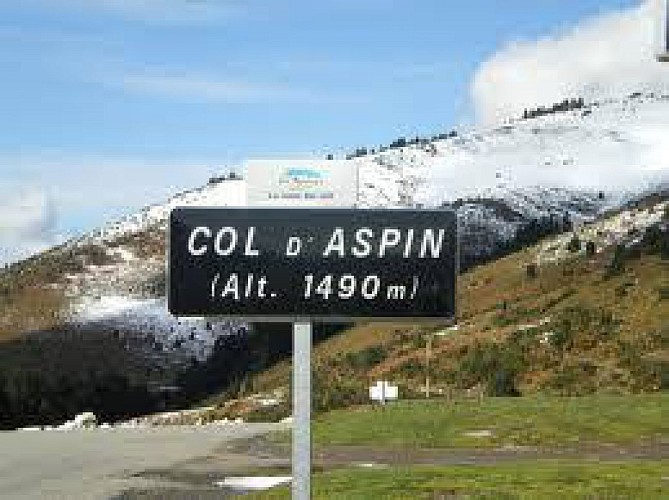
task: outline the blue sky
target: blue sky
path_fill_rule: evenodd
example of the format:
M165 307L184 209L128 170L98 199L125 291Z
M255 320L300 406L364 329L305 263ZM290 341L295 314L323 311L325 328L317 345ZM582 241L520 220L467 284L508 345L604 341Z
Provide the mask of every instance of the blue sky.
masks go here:
M522 0L453 2L441 0L396 1L392 0L1 0L0 11L0 195L40 191L46 199L37 208L49 207L52 237L59 238L91 227L179 190L205 183L209 174L253 156L293 153L341 153L356 147L387 143L401 134L433 134L475 120L469 91L476 68L510 42L537 39L563 30L585 18L637 5L633 0Z

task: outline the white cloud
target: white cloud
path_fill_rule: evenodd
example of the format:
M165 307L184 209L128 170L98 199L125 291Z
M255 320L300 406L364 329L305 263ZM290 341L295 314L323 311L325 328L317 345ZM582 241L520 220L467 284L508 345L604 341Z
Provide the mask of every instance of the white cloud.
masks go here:
M210 176L225 169L219 161L173 159L169 160L63 154L53 151L28 155L0 155L0 264L21 259L61 242L68 236L93 229L105 223L135 211L148 204L162 202L178 192L205 184Z
M482 64L474 77L471 92L478 119L486 123L496 122L508 117L517 117L525 109L554 103L568 97L582 96L586 98L614 96L637 90L664 90L669 88L669 65L658 63L655 58L662 48L663 6L664 0L647 0L635 8L604 14L586 21L558 35L535 41L516 42L508 45Z
M17 193L5 193L0 204L0 236L9 233L30 236L39 235L53 227L55 216L51 202L45 193L41 191L32 189Z
M47 192L35 188L11 186L5 184L0 194L0 265L21 259L43 250L57 243L60 238L55 232L56 220L56 213L53 201Z

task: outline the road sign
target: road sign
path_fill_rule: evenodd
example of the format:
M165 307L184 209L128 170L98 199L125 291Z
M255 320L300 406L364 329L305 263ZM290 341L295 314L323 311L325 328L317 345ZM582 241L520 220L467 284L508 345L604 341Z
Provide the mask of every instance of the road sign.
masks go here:
M257 207L352 207L356 205L358 189L357 163L350 161L294 159L296 160L254 160L246 163L247 196L249 205Z
M260 209L185 208L173 210L170 223L169 309L177 316L219 315L255 319L293 321L407 318L448 319L454 317L457 249L457 225L455 213L447 210Z

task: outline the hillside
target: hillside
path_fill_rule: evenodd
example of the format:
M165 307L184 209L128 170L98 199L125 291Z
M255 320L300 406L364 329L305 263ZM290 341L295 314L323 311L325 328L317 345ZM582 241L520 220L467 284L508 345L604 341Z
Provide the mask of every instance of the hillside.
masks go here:
M664 202L647 209L638 209L585 226L576 233L548 239L539 244L463 274L459 284L460 318L457 326L434 328L395 323L381 323L360 325L323 342L315 348L314 358L317 407L327 409L367 402L367 387L378 380L389 380L399 384L402 397L421 397L425 390L427 340L431 339L430 377L432 396L452 397L476 394L511 395L540 393L564 395L580 395L598 392L627 393L655 392L669 387L669 204ZM255 392L270 393L289 388L290 364L286 360L249 381L248 387ZM628 225L628 234L615 244L607 243L607 229L621 223ZM661 221L644 233L635 232L631 221L654 216ZM595 243L594 254L587 250L587 242Z
M669 95L635 94L616 100L588 103L578 108L512 121L497 128L440 134L429 139L397 140L392 147L381 147L370 153L349 159L360 167L360 207L450 206L457 209L462 222L462 261L468 266L518 247L511 242L520 234L523 245L536 242L539 237L569 229L571 223L592 220L646 194L663 190L669 182L669 168L664 131L669 130ZM246 187L244 179L217 177L204 186L180 194L162 204L153 205L0 272L1 296L11 301L11 307L3 307L0 317L0 339L10 334L49 327L63 322L86 323L108 320L136 328L152 327L167 335L164 344L184 337L182 325L165 314L163 299L165 241L164 234L170 210L176 206L242 206L246 204ZM182 344L201 358L210 352L211 336L196 325L187 325L188 332L194 326L207 345ZM24 297L21 291L27 289L32 293Z
M638 200L654 200L653 206L665 201L669 175L665 138L669 125L669 95L636 94L616 100L588 103L578 107L519 119L495 128L442 134L429 139L405 140L349 158L360 167L360 207L453 207L461 220L462 268L467 269L542 241L554 241L466 274L461 292L462 315L458 331L435 340L435 359L449 360L461 339L503 340L513 334L514 325L541 335L564 320L560 307L582 305L581 320L594 328L599 308L612 309L597 302L601 291L623 286L619 275L602 284L595 283L617 243L629 243L659 221L661 207L647 212L633 207ZM264 349L245 323L201 318L174 318L165 310L165 230L170 209L177 206L243 206L246 202L246 182L237 176L212 178L206 185L180 194L162 204L153 205L33 257L0 270L0 378L17 415L29 415L36 421L65 419L91 399L101 407L100 395L110 385L116 388L118 408L109 403L110 417L144 412L145 407L123 408L125 394L146 393L152 409L183 406L223 388L238 390L249 377L241 364L252 363L254 373L290 352L284 339ZM363 327L329 342L356 342L372 331L384 341L360 352L353 365L369 368L369 376L400 375L411 392L420 391L422 331L388 325ZM588 261L565 264L564 255L571 228L587 231L608 217L614 217L587 238L596 239L600 253ZM637 260L639 282L618 299L627 304L641 288L650 297L666 269L646 256ZM519 378L520 390L543 388L546 370L538 369ZM81 395L63 406L55 395L63 384ZM535 256L538 252L539 275L531 281L523 269ZM487 356L497 359L496 348L484 345L472 364ZM436 360L435 373L453 368ZM222 359L225 368L211 371L211 364ZM590 354L595 358L611 354L603 348ZM593 283L573 284L585 276L592 276ZM646 309L648 322L657 321L657 314ZM349 365L343 362L342 377L348 380ZM554 363L555 353L548 353L542 362ZM643 309L634 304L628 309L638 316ZM498 273L508 275L508 281L495 282ZM258 327L262 335L270 335L271 327ZM99 381L99 388L91 387L86 378ZM530 328L550 315L550 322ZM56 363L51 353L61 353Z

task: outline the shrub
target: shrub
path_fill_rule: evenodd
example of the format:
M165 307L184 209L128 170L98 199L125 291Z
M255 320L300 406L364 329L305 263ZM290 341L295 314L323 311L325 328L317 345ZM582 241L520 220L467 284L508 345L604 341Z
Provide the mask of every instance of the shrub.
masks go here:
M587 241L589 242L586 242L586 256L589 257L593 257L596 253L596 246L595 242L591 241Z
M669 348L669 325L665 325L658 331L652 332L650 335L650 339L654 347L665 349L663 348Z
M425 373L426 367L424 363L422 363L415 359L409 359L400 366L400 373L410 378L413 378L420 375Z
M601 340L610 337L616 333L619 322L615 320L611 312L603 309L592 309L581 306L575 306L564 309L554 321L551 345L562 350L571 350L577 343L586 348L592 348Z
M595 378L597 370L597 366L586 360L581 360L564 365L558 369L552 377L544 384L544 388L561 396L577 396L589 394L596 392L597 386Z
M283 403L275 406L259 407L244 415L244 421L251 423L255 423L278 422L291 414L291 409L288 403Z
M474 345L467 353L460 364L458 370L458 378L461 386L470 387L480 383L485 385L487 394L493 396L515 396L520 394L516 386L516 379L523 366L523 358L522 354L515 344L510 343L503 345L488 342Z
M536 316L540 311L536 308L527 309L520 307L516 307L512 308L508 307L508 304L505 300L502 304L502 310L495 315L492 322L494 326L501 328L519 323L520 322Z
M581 249L581 240L577 237L579 236L574 236L569 242L566 247L569 252L575 253L580 251Z
M615 296L621 298L627 296L628 292L629 285L626 283L625 283L618 285L615 289Z
M91 265L97 266L101 266L109 264L113 262L113 260L108 254L104 247L97 245L87 245L81 249L81 253L85 260L86 264Z
M516 373L505 368L499 368L488 381L486 394L490 396L501 397L510 397L508 396L516 397L521 395L516 386Z
M660 301L661 300L669 300L669 286L662 286L658 288L658 293Z
M392 149L398 148L402 148L406 146L407 146L407 141L405 137L401 137L391 143L389 147Z
M647 229L644 235L643 242L644 245L650 254L659 255L665 259L669 258L669 230L658 225L653 225Z
M313 403L315 411L322 412L366 403L368 400L368 386L366 377L360 377L350 373L339 373L331 369L331 367L319 367L314 370L313 377Z
M664 390L669 389L669 362L663 360L649 359L642 357L637 362L630 367L630 371L633 376L633 385L632 389L636 391L644 391L651 387L654 390Z
M344 358L345 363L356 369L368 369L382 362L387 356L386 349L381 345L369 347L358 352L351 352L346 354Z
M669 389L669 363L665 362L660 362L662 363L658 363L658 367L659 389L664 391Z
M617 245L615 249L614 254L611 261L607 267L606 277L610 277L619 275L623 273L625 269L625 264L629 257L624 246L622 245Z

